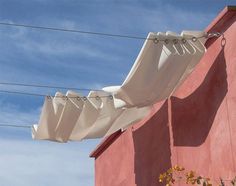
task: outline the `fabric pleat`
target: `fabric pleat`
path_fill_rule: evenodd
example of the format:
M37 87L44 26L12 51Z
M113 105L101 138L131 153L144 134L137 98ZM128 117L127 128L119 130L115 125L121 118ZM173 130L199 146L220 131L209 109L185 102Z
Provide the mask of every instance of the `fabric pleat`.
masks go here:
M46 97L44 103L38 125L33 125L32 130L32 135L33 139L42 139L62 142L66 142L70 140L79 141L86 139L91 139L109 136L118 130L127 128L131 125L145 118L149 113L153 104L164 100L171 96L174 92L184 81L194 69L205 53L206 49L204 45L206 41L205 37L206 33L201 31L184 31L180 34L169 31L165 33L160 32L156 33L149 33L130 71L124 81L121 85L105 87L99 91L90 91L87 97L83 97L79 94L72 91L68 91L65 96L61 93L57 92L54 97Z

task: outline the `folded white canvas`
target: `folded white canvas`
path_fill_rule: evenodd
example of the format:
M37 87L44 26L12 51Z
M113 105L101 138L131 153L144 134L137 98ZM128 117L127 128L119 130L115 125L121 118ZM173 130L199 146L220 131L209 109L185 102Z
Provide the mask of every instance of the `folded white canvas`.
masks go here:
M183 31L180 35L169 31L165 33L149 33L139 54L135 62L128 75L122 84L117 86L104 87L101 91L90 91L87 97L82 97L77 93L70 91L67 92L66 96L57 92L54 98L46 98L44 104L38 125L34 125L32 129L32 135L34 139L46 139L61 142L66 142L69 140L78 140L98 138L110 135L120 129L124 129L147 116L153 104L166 99L171 96L176 89L181 85L199 62L206 51L204 44L206 40L205 36L206 32L196 31Z
M149 33L149 34L134 64L125 80L121 86L106 87L102 89L113 94L115 98L126 103L120 106L132 107L134 106L141 107L150 105L168 98L183 81L188 76L204 54L206 50L204 44L206 40L204 37L206 32L195 32L185 31L180 35L172 32L160 33ZM154 42L155 37L160 42ZM115 107L119 108L120 104Z
M64 106L66 102L65 96L62 93L58 92L57 91L54 98L50 97L46 97L44 103L41 114L39 122L39 124L32 127L32 135L33 139L46 139L55 141L56 140L55 137L56 133L55 132L56 127L58 124L59 119L61 116Z
M121 129L123 129L123 130L127 128L132 124L134 124L142 119L146 116L147 116L150 111L151 107L152 106L147 106L149 107L137 108L138 107L128 108L124 109L124 111L113 123L110 128L106 133L104 136L108 136Z
M100 97L99 100L93 99L94 102L100 101L102 103L98 106L100 106L100 112L98 117L94 123L93 124L88 133L84 138L84 139L88 139L99 138L103 137L109 129L115 120L122 114L123 110L124 109L116 109L114 106L114 104L113 97L109 97L109 94L103 91L95 91L91 93L90 96L95 97Z
M91 91L86 99L85 101L84 99L84 104L83 109L79 117L71 134L69 139L71 140L75 140L79 141L83 139L84 139L85 135L86 137L93 126L93 125L99 116L99 115L101 111L101 101L96 99L97 98L92 97L93 91Z
M66 95L66 102L65 104L62 112L57 125L55 129L55 138L57 141L64 142L68 141L69 138L83 109L84 102L80 99L77 99L81 97L80 95L74 92L70 91L68 91Z

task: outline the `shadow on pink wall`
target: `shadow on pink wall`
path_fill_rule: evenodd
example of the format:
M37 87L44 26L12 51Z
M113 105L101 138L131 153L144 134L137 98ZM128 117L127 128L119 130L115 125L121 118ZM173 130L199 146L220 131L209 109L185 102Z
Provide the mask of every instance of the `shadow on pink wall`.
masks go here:
M135 152L134 157L135 162L134 163L135 183L139 186L145 186L145 185L149 186L158 185L158 175L164 171L171 166L171 162L170 155L171 157L170 142L170 137L168 123L168 105L166 101L156 114L147 121L144 125L133 132L133 136L134 148Z
M205 140L208 135L215 118L217 112L222 102L225 97L228 90L227 79L226 65L224 53L224 49L223 47L217 56L213 64L209 70L202 84L189 96L183 99L180 99L176 97L171 97L172 109L171 107L172 119L172 126L174 142L174 146L198 146L202 144Z
M226 65L224 53L224 48L222 48L208 72L202 84L189 96L183 99L180 99L176 97L171 97L171 107L172 127L174 146L198 146L203 143L208 135L217 112L228 90L227 80ZM133 138L135 154L134 155L134 163L135 183L139 186L146 186L144 185L152 186L161 185L158 181L158 175L172 166L171 161L171 152L170 135L168 123L168 102L166 101L162 106L157 113L152 116L144 125L134 131L133 132Z

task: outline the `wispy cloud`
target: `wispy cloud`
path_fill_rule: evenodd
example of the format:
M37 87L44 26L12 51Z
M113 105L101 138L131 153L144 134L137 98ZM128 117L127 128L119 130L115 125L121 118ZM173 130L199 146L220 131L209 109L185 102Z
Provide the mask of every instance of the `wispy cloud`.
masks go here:
M0 168L1 166L0 175L1 185L17 185L21 186L32 185L38 186L49 185L53 185L64 186L69 184L72 186L78 185L85 186L90 186L94 184L93 175L93 160L88 157L88 155L97 144L99 140L93 140L77 143L60 144L46 141L33 141L31 138L30 129L26 128L8 128L0 127L0 147L1 151L0 158ZM37 121L41 108L26 112L22 111L17 105L9 104L0 99L0 121L11 124L24 125L32 124Z
M22 111L19 105L14 104L7 102L5 102L2 98L0 101L0 123L18 124L29 125L35 123L37 123L39 116L40 111L41 113L41 107L40 107L37 109L33 109L29 111L26 112Z
M28 82L33 80L39 82L54 82L59 81L55 84L67 84L70 80L69 87L77 83L74 82L79 82L76 86L82 83L81 87L87 84L91 85L97 83L101 84L103 82L97 82L98 78L92 80L91 76L99 77L102 81L107 75L110 79L119 77L120 71L108 72L113 69L119 69L123 66L121 62L125 61L123 56L112 52L101 46L103 42L99 42L90 38L90 41L87 41L87 37L83 36L78 39L73 35L63 33L43 32L38 33L32 32L26 29L18 29L11 28L9 32L2 31L3 34L0 38L3 42L0 43L0 46L5 49L0 52L1 54L2 71L7 71L11 73L0 73L1 80L14 79L20 76L22 80L27 79ZM67 28L75 27L75 23L67 21L63 21L62 25L71 25ZM114 48L115 44L108 44L110 48ZM25 66L25 68L12 68L13 66L17 66L21 67ZM84 78L85 72L90 78ZM83 83L81 80L81 75L83 75ZM30 80L33 75L34 79ZM95 68L92 66L98 66ZM10 48L13 49L11 52ZM25 71L25 73L21 72Z
M63 186L68 185L75 186L79 185L84 186L90 186L94 184L93 175L93 160L88 158L88 154L92 147L94 146L95 142L91 143L84 144L91 148L81 148L81 145L69 144L59 144L47 142L42 142L19 140L7 140L1 139L0 148L1 148L0 161L1 170L0 171L0 175L1 185L17 185L21 186L30 185L40 186L47 185L54 185Z

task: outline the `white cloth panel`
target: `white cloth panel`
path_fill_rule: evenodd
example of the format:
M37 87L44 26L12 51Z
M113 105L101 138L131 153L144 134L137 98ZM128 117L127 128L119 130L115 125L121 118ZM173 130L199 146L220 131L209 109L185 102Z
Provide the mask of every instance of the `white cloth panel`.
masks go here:
M134 107L132 108L128 108L124 109L124 111L113 123L108 131L106 132L105 137L110 135L115 132L121 129L125 129L132 124L133 124L139 121L145 117L146 116L147 116L150 111L151 107L147 107L139 108Z
M56 140L55 137L56 134L55 131L56 128L62 112L65 104L66 102L66 98L60 98L65 96L57 91L54 98L50 97L47 97L45 100L42 110L38 125L33 125L32 130L32 135L33 139L41 139Z
M64 142L68 141L69 138L72 132L81 113L83 109L84 102L78 99L77 97L80 97L80 95L74 92L68 91L66 95L69 98L66 98L66 102L65 104L59 120L57 126L55 130L56 135L55 138L57 141Z
M205 32L191 31L183 31L180 35L169 31L165 33L149 33L147 38L134 64L125 80L121 85L117 86L104 87L101 91L90 91L87 98L83 97L76 92L68 91L65 97L62 93L57 92L54 98L46 98L42 110L39 122L39 125L33 125L32 130L32 137L35 139L44 139L61 142L66 142L70 140L74 140L79 141L85 139L101 138L110 135L120 129L125 129L129 126L143 119L150 111L152 105L169 97L184 81L193 70L207 50L204 45L206 40L205 36Z
M127 77L121 86L104 87L103 90L112 93L116 99L120 99L124 102L121 106L131 107L135 106L142 107L150 105L156 102L161 101L169 97L174 91L192 71L206 51L204 44L206 40L203 36L205 35L205 32L197 32L183 31L180 36L173 32L159 33L149 33L149 34L134 64ZM168 42L160 41L157 43L152 42L154 38L161 40L165 40ZM193 37L203 37L194 41L190 40ZM184 44L181 39L186 39ZM116 105L116 109L120 107L120 105ZM172 41L177 41L176 43Z
M137 108L136 107L130 108L124 108L116 109L114 106L114 102L113 98L108 96L109 94L103 91L91 91L88 96L87 100L83 100L79 94L69 91L66 96L58 92L53 99L46 97L40 118L39 125L34 125L32 131L33 139L43 139L60 142L66 142L69 140L80 141L84 139L91 139L104 137L113 133L120 129L126 128L131 124L140 120L149 113L151 107ZM98 99L94 98L99 95Z
M76 123L75 127L70 136L70 140L74 140L79 141L83 139L84 139L85 135L86 137L93 126L93 125L99 116L101 109L100 109L102 102L101 104L101 100L98 100L94 98L87 98L86 102L85 100L84 102L84 106L79 118L77 122ZM91 94L93 94L92 90L87 97L91 97Z
M93 97L99 96L101 101L100 110L99 116L93 124L88 133L84 138L84 139L88 139L99 138L103 137L108 130L112 125L112 124L117 117L122 114L123 110L121 109L116 109L114 106L114 102L112 97L112 99L110 98L108 93L99 91L95 92L95 91L90 94ZM98 100L94 99L93 98L93 102L95 102Z

